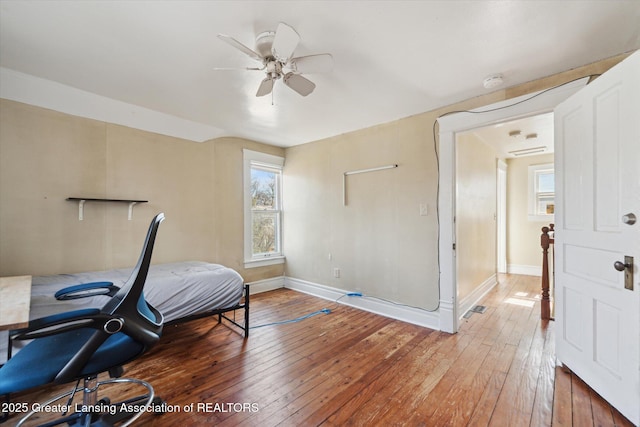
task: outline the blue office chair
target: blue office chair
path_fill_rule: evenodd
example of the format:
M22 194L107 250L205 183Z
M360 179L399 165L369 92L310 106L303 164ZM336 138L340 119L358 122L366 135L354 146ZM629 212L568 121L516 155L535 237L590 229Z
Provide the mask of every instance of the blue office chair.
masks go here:
M0 395L7 395L45 384L54 383L59 384L78 381L72 391L55 397L42 405L48 405L67 396L73 397L77 391L83 391L83 404L71 407L90 408L91 412L74 412L48 425L67 424L81 426L110 426L117 422L124 422L123 426L128 425L144 413L146 408L161 401L155 397L151 385L143 381L120 377L124 372L122 365L138 357L155 345L160 338L163 326L163 315L145 301L143 290L146 280L158 227L164 219L164 214L160 213L151 222L140 257L128 280L108 301L103 307L77 310L58 314L31 321L29 327L11 332L11 340L33 340L0 368ZM108 398L97 399L98 386L123 382L139 384L147 389L147 394L122 402L112 404ZM112 379L97 381L97 375L107 371ZM35 411L26 415L17 425L20 425L33 415ZM103 413L97 413L96 408L109 409ZM83 378L84 386L78 387ZM124 407L130 411L120 411Z

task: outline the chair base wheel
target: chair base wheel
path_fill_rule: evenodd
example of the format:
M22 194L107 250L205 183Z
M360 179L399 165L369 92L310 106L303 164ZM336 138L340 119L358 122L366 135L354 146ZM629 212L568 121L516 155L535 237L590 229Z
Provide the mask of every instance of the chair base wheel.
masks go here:
M117 378L98 382L93 392L97 392L98 388L103 385L119 383L134 383L147 389L146 394L118 402L112 403L109 398L102 398L92 405L78 403L71 407L71 410L76 409L80 410L61 417L57 419L40 424L39 427L49 427L63 424L68 426L87 427L112 427L116 425L120 427L127 427L145 413L150 406L164 403L160 398L154 395L153 387L148 382L129 378ZM32 407L41 408L50 407L53 403L70 396L84 388L75 388L70 391L59 395L47 401ZM34 410L26 414L15 426L21 426L38 412Z

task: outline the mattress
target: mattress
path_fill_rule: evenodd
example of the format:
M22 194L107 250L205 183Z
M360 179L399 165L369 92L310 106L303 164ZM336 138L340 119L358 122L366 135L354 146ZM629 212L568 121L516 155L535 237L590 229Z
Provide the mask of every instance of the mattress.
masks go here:
M163 314L165 323L210 310L231 307L239 303L243 295L243 278L234 270L225 266L197 261L152 265L149 270L144 290L146 300ZM130 276L132 268L103 271L45 276L34 276L32 282L32 294L30 318L36 318L56 313L87 307L100 307L106 303L110 297L100 296L64 301L55 300L54 294L63 287L85 283L107 281L121 287Z
M244 286L243 278L234 270L225 266L198 261L151 265L144 288L145 299L163 314L165 323L213 310L229 308L239 304L243 296ZM44 276L34 276L32 280L30 320L53 314L89 307L101 307L111 298L107 296L99 296L61 301L55 300L54 293L67 286L93 282L111 282L117 286L121 286L128 280L133 268ZM0 363L6 361L7 331L0 331ZM20 344L16 342L15 351L19 350Z

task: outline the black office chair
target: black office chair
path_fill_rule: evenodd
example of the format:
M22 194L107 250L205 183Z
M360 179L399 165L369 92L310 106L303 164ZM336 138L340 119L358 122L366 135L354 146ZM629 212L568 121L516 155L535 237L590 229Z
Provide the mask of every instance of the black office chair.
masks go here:
M160 212L151 222L140 257L128 280L102 308L91 308L62 313L31 321L28 328L12 331L11 340L33 340L0 368L0 395L7 395L45 384L78 381L73 389L42 404L46 406L70 395L69 403L77 391L83 390L83 403L72 407L89 408L91 412L75 412L47 425L67 424L81 426L110 426L117 422L124 422L123 426L128 425L144 413L146 408L161 401L155 397L151 385L143 381L120 377L124 372L122 366L149 350L160 338L163 326L163 315L145 301L143 290L146 280L158 227L164 219L164 214ZM97 399L98 386L123 382L139 384L147 389L147 394L125 401L128 411L120 411L123 407L122 402L112 404L108 398ZM97 381L97 375L107 371L112 379ZM35 411L26 415L17 425L20 425L33 415ZM95 412L96 408L109 409L103 413ZM78 387L83 378L84 386Z

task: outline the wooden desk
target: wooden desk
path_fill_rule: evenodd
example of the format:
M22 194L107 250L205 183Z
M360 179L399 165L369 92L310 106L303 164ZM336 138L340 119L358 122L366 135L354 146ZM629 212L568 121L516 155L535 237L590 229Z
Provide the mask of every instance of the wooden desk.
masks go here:
M15 276L13 277L0 277L0 330L5 330L22 328L28 326L30 306L32 276Z

